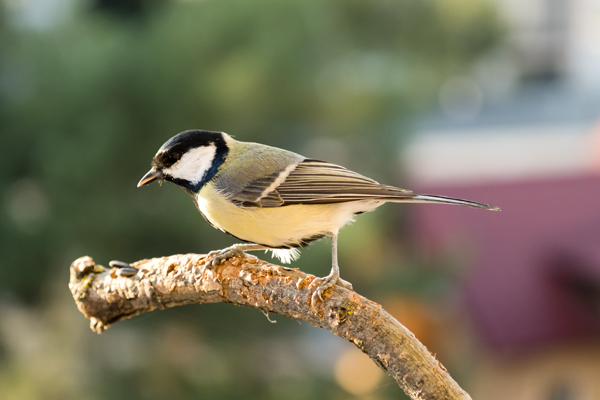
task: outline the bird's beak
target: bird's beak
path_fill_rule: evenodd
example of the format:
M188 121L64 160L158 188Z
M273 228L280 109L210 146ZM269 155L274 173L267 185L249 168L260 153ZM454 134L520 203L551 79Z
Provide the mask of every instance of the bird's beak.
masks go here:
M141 179L137 185L137 187L141 187L150 183L156 180L162 179L164 177L163 176L162 172L151 169L151 170L146 173Z

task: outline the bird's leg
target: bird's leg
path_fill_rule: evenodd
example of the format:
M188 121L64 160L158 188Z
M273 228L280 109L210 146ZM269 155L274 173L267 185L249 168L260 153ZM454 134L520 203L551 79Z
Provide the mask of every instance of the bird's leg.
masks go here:
M246 251L261 250L267 250L268 248L264 246L256 244L235 244L231 246L224 249L212 251L207 254L206 258L207 262L205 263L204 268L212 269L225 260L234 257L240 257L244 256Z
M334 268L337 272L337 284L350 290L353 290L353 287L351 283L339 277L339 270L337 250L337 232L331 236L332 244L332 272Z
M332 248L332 268L328 276L321 278L315 278L309 288L317 286L311 297L311 304L314 310L317 299L323 300L322 295L328 288L333 287L336 283L348 289L352 290L352 285L348 282L340 278L337 251L337 232L331 234Z

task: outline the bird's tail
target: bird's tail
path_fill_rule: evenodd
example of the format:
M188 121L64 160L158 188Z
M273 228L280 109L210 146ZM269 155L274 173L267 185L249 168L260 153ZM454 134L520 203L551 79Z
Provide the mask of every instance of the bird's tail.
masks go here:
M499 207L487 204L480 203L472 201L448 197L443 196L431 195L416 194L408 200L403 200L403 202L420 203L454 204L475 208L479 208L494 211L500 211Z

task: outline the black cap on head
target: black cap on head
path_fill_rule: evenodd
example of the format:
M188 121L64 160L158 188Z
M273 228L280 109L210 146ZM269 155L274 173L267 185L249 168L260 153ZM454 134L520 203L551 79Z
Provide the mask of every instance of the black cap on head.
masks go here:
M171 138L161 146L153 160L152 164L153 168L158 170L170 167L178 161L184 153L193 148L207 146L214 143L218 150L226 147L223 137L223 133L219 132L199 130L186 130L176 135Z

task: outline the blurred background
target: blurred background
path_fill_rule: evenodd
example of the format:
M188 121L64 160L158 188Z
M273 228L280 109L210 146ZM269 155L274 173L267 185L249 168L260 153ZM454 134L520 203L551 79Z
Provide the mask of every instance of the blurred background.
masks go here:
M467 198L503 207L501 213L436 205L388 205L362 216L339 236L341 273L360 293L378 302L415 333L476 399L600 400L600 175L600 3L593 0L329 0L88 0L1 0L0 5L0 382L1 399L354 399L377 400L406 398L397 385L351 344L307 324L275 316L273 325L261 312L222 304L183 307L156 312L118 323L100 336L91 332L88 321L77 311L67 286L70 262L86 254L105 266L111 259L130 261L179 253L203 253L233 244L234 240L208 226L185 193L172 185L135 188L161 144L179 131L192 128L226 131L241 140L261 142L341 164L380 181L417 191ZM330 243L324 240L304 250L294 266L323 277L330 269Z

